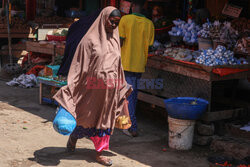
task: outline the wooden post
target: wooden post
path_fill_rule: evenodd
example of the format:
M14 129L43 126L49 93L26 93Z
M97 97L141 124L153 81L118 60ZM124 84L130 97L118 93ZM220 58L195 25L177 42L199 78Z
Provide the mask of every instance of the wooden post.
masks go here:
M41 82L40 81L39 94L39 104L42 104L42 86L43 86Z
M2 69L2 56L0 54L0 73Z
M52 60L52 64L53 66L55 62L56 50L56 44L53 44L53 51Z
M31 64L30 51L28 54L28 64Z
M212 88L213 84L212 86L213 82L211 81L209 81L209 88L208 93L209 91L209 98L208 96L209 100L208 98L209 105L208 103L208 108L207 112L211 112L212 96Z

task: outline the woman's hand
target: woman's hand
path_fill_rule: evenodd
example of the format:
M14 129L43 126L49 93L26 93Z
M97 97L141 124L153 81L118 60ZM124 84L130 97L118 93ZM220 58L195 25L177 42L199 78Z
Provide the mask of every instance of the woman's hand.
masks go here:
M132 86L130 85L128 85L129 88L125 95L126 99L129 97L133 90Z

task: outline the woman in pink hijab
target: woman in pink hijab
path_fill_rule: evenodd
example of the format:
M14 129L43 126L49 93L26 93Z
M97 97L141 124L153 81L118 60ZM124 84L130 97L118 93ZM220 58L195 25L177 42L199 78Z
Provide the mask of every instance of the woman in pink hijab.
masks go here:
M74 131L70 136L67 145L68 151L75 151L75 148L77 140L84 137L89 137L93 142L97 152L96 159L101 164L108 166L112 165L112 160L102 156L102 150L109 150L109 142L110 136L113 132L116 119L122 111L127 96L131 93L132 89L125 81L123 69L121 64L120 45L119 33L117 27L121 17L119 10L113 7L106 7L101 12L80 41L76 49L69 71L67 79L68 85L63 87L55 94L54 98L58 103L75 117L77 122L77 126Z

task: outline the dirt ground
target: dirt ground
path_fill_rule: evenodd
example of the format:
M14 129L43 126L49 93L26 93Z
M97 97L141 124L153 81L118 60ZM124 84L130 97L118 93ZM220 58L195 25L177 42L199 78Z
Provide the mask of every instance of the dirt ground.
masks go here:
M47 166L70 167L97 167L101 166L94 159L95 153L93 145L91 141L87 139L78 140L76 153L71 154L65 152L65 147L68 137L59 134L52 128L52 122L55 115L55 106L38 104L38 88L26 89L7 86L4 81L0 81L0 167L34 167ZM148 166L159 167L207 167L208 163L206 159L209 153L207 148L197 147L195 145L191 151L179 151L173 150L167 147L167 127L159 124L148 117L139 116L138 123L140 136L136 138L131 138L121 133L118 129L111 138L110 150L104 153L113 160L113 167L144 167ZM166 146L166 151L161 150Z

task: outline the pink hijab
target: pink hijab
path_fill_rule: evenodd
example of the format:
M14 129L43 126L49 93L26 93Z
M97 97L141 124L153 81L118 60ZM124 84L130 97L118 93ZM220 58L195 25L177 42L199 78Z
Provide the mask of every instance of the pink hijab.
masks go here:
M105 7L80 42L76 50L68 75L68 85L63 87L55 94L54 99L63 107L68 111L76 118L78 126L82 126L85 128L107 129L109 128L113 129L115 124L115 120L123 108L125 98L125 95L131 93L132 90L130 86L126 83L123 70L121 63L120 46L120 42L118 28L114 29L112 33L107 33L105 29L105 24L111 13L111 12L117 8L111 7Z

